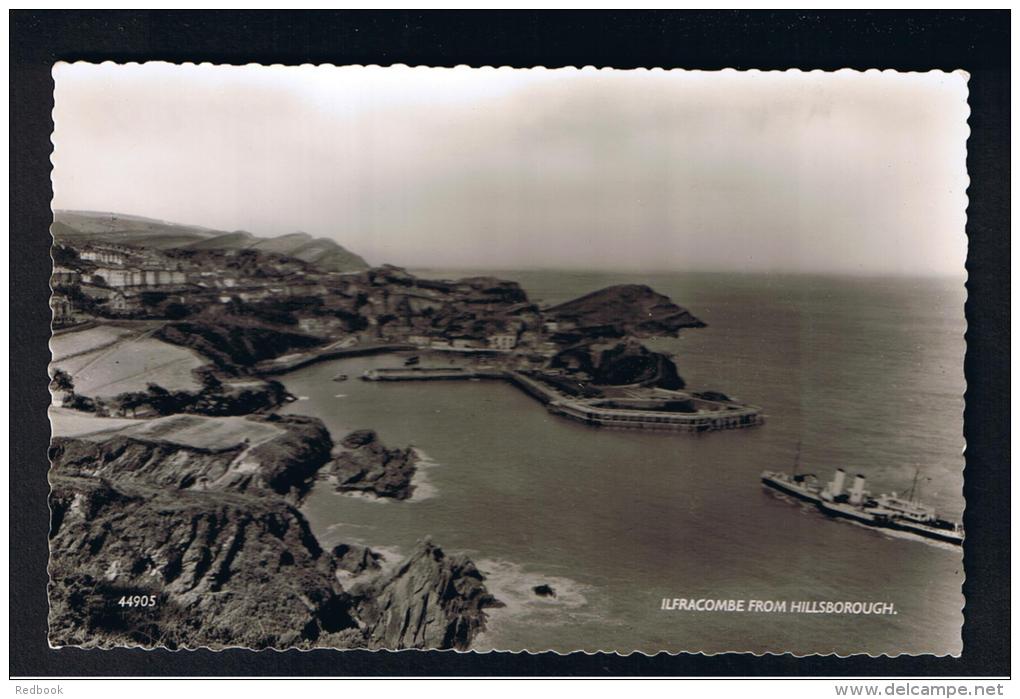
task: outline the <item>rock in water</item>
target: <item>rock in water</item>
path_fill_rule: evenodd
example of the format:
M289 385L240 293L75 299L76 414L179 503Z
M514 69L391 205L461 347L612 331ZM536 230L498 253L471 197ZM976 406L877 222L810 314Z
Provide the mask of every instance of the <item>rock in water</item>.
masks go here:
M347 435L341 442L342 451L338 454L327 472L336 478L337 490L344 492L366 492L376 496L403 500L411 497L414 489L412 483L418 458L413 449L388 449L379 441L375 432L371 430L358 430Z
M369 647L393 649L420 648L444 648L467 649L475 635L485 629L486 615L483 609L502 605L485 589L484 578L471 561L461 556L448 556L438 547L428 541L419 543L414 553L390 574L360 586L351 587L351 595L356 598L357 617L366 625Z
M556 592L550 585L546 584L541 584L533 588L533 592L538 596L543 597L556 597Z

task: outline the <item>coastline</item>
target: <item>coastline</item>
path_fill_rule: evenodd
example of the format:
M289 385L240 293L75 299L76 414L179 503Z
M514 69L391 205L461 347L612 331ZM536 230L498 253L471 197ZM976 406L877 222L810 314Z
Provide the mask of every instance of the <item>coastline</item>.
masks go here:
M53 405L50 482L55 521L51 550L50 639L57 646L102 647L227 648L239 643L252 648L467 648L486 625L486 608L498 605L467 558L446 555L430 541L423 541L402 559L392 561L377 574L346 573L330 551L321 551L315 533L298 509L322 467L331 460L332 435L318 418L278 413L283 401L260 413L226 417L179 413L163 417L115 418ZM85 571L126 591L149 594L159 588L158 599L174 600L173 608L158 612L164 629L157 643L145 641L147 632L136 626L81 636L71 601ZM221 598L219 611L195 612L220 615L224 620L207 631L189 630L174 619L178 605L206 609L206 598L186 591L193 585L215 591L237 585L258 585L258 571L267 559L280 561L271 576L281 597L274 621L256 632L246 626L238 604L256 603L261 593ZM214 517L218 523L208 533L209 552L186 556L183 573L177 572L172 541L146 544L153 561L141 568L124 545L102 544L108 530L127 542L139 536L151 538ZM432 496L425 471L434 464L415 450L411 501ZM388 620L402 605L431 622L417 631L403 632ZM462 593L446 587L449 577L466 577ZM294 595L318 601L308 610L293 605ZM424 585L434 589L427 600L407 593ZM87 557L74 542L93 541ZM79 612L94 618L109 613L98 609ZM200 541L184 538L184 548L193 549ZM297 532L278 542L274 537L283 531ZM260 374L252 373L244 381L264 381ZM360 620L355 626L341 620L349 615ZM364 355L364 347L340 355ZM92 503L83 510L72 504L80 501ZM217 562L210 567L195 563L207 559ZM188 575L196 581L178 589ZM173 497L185 498L168 510ZM137 533L119 532L125 525Z
M736 435L723 439L697 440L683 440L685 449L689 447L692 451L682 457L684 463L690 463L689 475L685 476L689 469L672 467L669 459L656 459L659 468L653 472L647 469L639 469L633 476L634 480L642 479L647 482L652 479L661 485L657 489L685 494L683 499L703 508L714 502L716 507L722 505L712 495L700 494L696 491L699 468L703 473L713 473L712 479L716 481L712 492L723 490L738 494L742 493L742 479L749 474L741 474L740 464L725 462L729 446L744 445L749 441L756 445L764 445L763 449L753 448L754 457L748 460L754 462L755 477L760 465L769 464L777 467L785 462L789 457L789 425L798 423L806 417L796 407L796 394L781 403L783 394L779 392L774 394L775 404L771 406L776 416L773 429L762 431L748 431L744 434ZM750 331L750 326L737 322L731 330L716 319L712 318L714 327L718 328L723 332L731 332L729 337L724 336L724 345L737 348L737 352L730 354L722 353L716 354L716 349L720 343L715 341L702 343L701 336L690 335L693 346L688 349L688 371L693 375L710 379L721 376L732 367L736 370L728 381L735 385L747 386L746 390L759 396L767 394L772 396L777 386L784 385L792 385L790 373L777 368L763 381L754 382L757 361L769 366L782 367L780 363L765 360L772 359L772 355L760 356L760 348L750 348L746 336ZM860 527L842 527L837 524L829 525L812 523L809 518L805 518L805 523L787 522L790 517L783 512L771 513L766 502L759 504L754 497L754 492L748 492L740 496L727 499L739 499L743 503L741 517L746 518L775 517L785 525L792 525L809 546L813 545L815 527L825 531L825 538L830 541L840 542L843 546L858 547L862 542L867 543L874 533ZM477 545L465 538L452 537L448 532L453 531L441 524L430 524L428 529L460 550L469 551L480 560L497 560L518 561L529 570L560 570L550 563L550 556L546 553L534 560L523 552L490 545L495 540L489 535L485 540L479 539ZM410 551L412 542L402 534L400 529L390 530L366 528L364 523L373 521L371 514L367 519L358 509L365 509L358 504L354 509L357 513L349 517L347 521L353 523L342 530L348 534L355 534L362 541L374 540L395 542L401 551ZM504 629L511 635L522 640L522 647L541 648L541 644L527 634L526 629L520 629L519 625L498 609L489 611L495 617L493 631L499 635L490 642L486 635L479 636L474 646L485 650L491 645L500 648L506 648ZM904 599L906 613L901 612L901 620L906 621L923 616L928 617L937 613L941 614L948 608L939 601L949 596L949 610L955 609L954 605L956 601L951 589L947 591L940 589L932 597L932 601L923 604L915 602L913 609L908 601ZM613 615L624 613L633 618L641 618L646 626L661 637L666 638L667 629L661 628L656 619L642 617L640 609L634 609L630 602L625 602L623 597L630 594L627 589L609 588L608 593L618 606ZM912 548L925 548L912 543L906 546L906 551L894 544L901 537L886 535L880 538L889 539L883 542L877 541L872 543L880 556L887 551L898 551L905 561L913 555ZM884 633L880 638L866 644L846 642L838 645L839 653L860 652L864 650L882 650L891 642ZM721 635L711 637L693 638L688 645L680 646L669 646L678 650L703 648L720 649L722 644L727 643L727 636ZM343 386L335 384L324 385L334 373L341 370L329 367L317 372L319 386L323 386L330 399L334 393L347 393ZM400 507L387 507L379 511L379 515L374 520L390 519L396 513L401 520ZM306 402L291 405L285 409L320 414L318 410ZM572 520L555 519L550 522L543 521L543 526L550 529L564 526L564 531L569 531L568 523ZM807 641L802 644L794 638L783 636L780 640L786 648L806 648ZM937 641L940 639L941 625L933 621L923 628ZM566 637L556 636L556 640L550 642L560 649L571 647L576 641ZM388 427L388 423L374 421L370 419L354 421L377 426L383 430L384 436L391 433L394 428ZM622 636L618 642L636 650L643 647L641 639L633 639ZM939 558L948 558L949 562L945 564L947 576L952 573L952 563L958 556L957 552L947 551ZM596 432L592 432L588 437L583 436L576 428L572 430L565 424L564 435L576 434L582 440L599 439ZM877 454L881 465L888 469L890 464L895 462L894 456L881 451ZM543 481L540 475L529 471L529 478L536 479L536 483L544 483L542 487L547 488L552 485L551 490L556 491L555 480L551 482ZM929 652L935 645L925 642L917 642L910 645L917 652ZM418 443L413 432L397 431L396 434L403 435L401 444ZM562 569L569 576L569 570L580 570L586 566L583 558L574 558L571 567ZM318 404L325 410L346 410L341 402L332 407L332 403L327 402ZM592 506L604 508L612 505L612 500L592 499ZM522 415L527 411L527 401L520 399L514 402L515 410L520 410ZM856 382L870 374L864 373L865 366L859 366L853 374ZM670 579L680 581L684 580L681 569L671 570ZM385 357L371 362L358 362L358 365L374 366L387 363ZM722 462L729 464L730 469L713 472L713 465ZM452 487L446 486L450 489L441 495L455 498L465 494L457 493ZM779 317L771 317L769 327L782 328ZM586 628L585 633L594 638L600 638L596 628ZM903 635L891 631L888 638L897 639L895 643L901 643ZM811 628L800 628L799 631L804 638L810 639ZM558 549L556 556L576 555L568 549ZM615 462L622 463L626 462L626 454L617 452ZM316 394L311 391L304 391L293 388L294 393L305 393L311 395L313 401L317 401ZM337 515L346 516L346 508L337 502ZM541 418L532 415L527 424L534 427ZM689 565L694 566L706 564L701 558L694 558ZM480 463L477 454L467 459L466 464ZM624 439L632 444L637 440L636 433L632 433ZM651 444L654 450L660 450L661 440L653 440ZM847 349L853 349L856 356L867 356L855 346ZM493 580L493 589L505 586L500 580ZM816 445L825 443L818 441L822 433L815 429ZM480 566L481 571L489 571L496 575L500 574L486 566ZM774 584L778 586L783 585L785 578L779 576ZM452 464L456 463L448 453L443 458ZM819 561L830 558L832 554L820 554ZM833 415L832 410L818 414L823 417ZM809 594L809 592L797 590L788 594ZM749 491L758 491L757 477L753 487ZM321 538L325 541L329 541L331 536L324 533ZM448 476L444 473L441 483L448 483ZM549 609L549 602L535 602ZM925 560L914 564L927 566L929 562ZM650 585L657 580L653 577L647 577ZM421 440L424 447L430 451L426 440ZM413 391L394 391L394 393L416 393ZM501 389L499 394L511 399L512 395L507 396ZM592 581L601 588L603 581ZM660 579L656 584L669 586ZM619 489L624 483L616 482L615 486ZM762 647L755 645L753 650L761 651ZM322 524L324 529L329 526L328 520ZM851 391L853 386L848 385L844 391ZM344 430L336 433L338 437L344 435ZM808 523L811 527L810 532L804 528ZM354 540L349 536L345 536L344 541ZM734 341L733 331L738 333L736 337L738 341ZM357 377L354 372L350 372L353 380ZM697 546L691 553L698 555ZM838 564L840 556L831 562ZM484 410L485 402L478 405ZM932 564L941 571L943 567ZM595 493L588 493L586 497L591 497ZM798 513L793 511L794 521ZM733 520L738 526L741 520ZM745 554L753 556L753 552L749 551ZM352 397L356 395L356 391L351 391ZM771 435L770 440L761 441ZM534 460L535 456L524 457ZM832 422L822 424L833 426ZM746 537L754 535L745 532ZM600 647L607 647L603 641ZM682 482L684 487L677 490ZM589 560L588 566L595 565ZM703 451L707 456L699 456ZM476 392L468 390L469 395ZM571 499L567 498L569 508ZM844 392L844 395L856 395ZM747 351L740 349L747 346ZM677 521L684 522L682 517ZM477 547L480 552L474 553ZM621 489L620 492L630 492ZM460 476L451 476L456 479ZM796 379L796 374L791 378ZM471 497L469 492L466 497ZM437 455L442 452L436 451Z

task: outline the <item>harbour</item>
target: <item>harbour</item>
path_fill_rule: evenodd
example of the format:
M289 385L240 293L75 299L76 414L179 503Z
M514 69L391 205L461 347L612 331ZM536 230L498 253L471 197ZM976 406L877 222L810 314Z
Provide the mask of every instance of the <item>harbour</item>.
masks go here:
M644 276L506 271L499 274L522 282L528 292L551 303L609 283L642 280L703 310L709 328L656 347L675 353L689 383L739 391L749 403L768 406L768 423L761 428L707 433L704 438L662 430L595 429L536 408L551 395L537 381L513 385L507 380L359 381L365 371L401 368L401 355L378 354L324 361L279 376L290 391L310 398L283 411L320 416L335 436L372 426L387 444L412 445L430 458L430 496L391 506L316 488L302 508L323 545L354 540L405 553L425 534L472 555L506 609L490 609L490 628L475 641L479 650L697 649L706 652L942 652L960 647L963 572L960 547L887 528L839 524L805 501L800 509L766 491L759 482L762 470L787 471L802 440L804 463L856 463L866 454L868 479L883 493L910 483L916 462L929 482L924 499L951 518L962 510L962 437L948 427L962 416L962 377L916 370L918 366L951 365L963 351L962 327L941 315L946 296L962 300L962 288L951 281L891 282L709 274ZM878 593L898 610L896 615L787 615L704 613L695 618L659 610L662 597L799 600L875 600ZM424 366L476 368L473 361L415 351ZM338 400L332 377L341 372L351 376ZM531 589L545 583L556 589L556 598L539 598ZM887 376L898 377L875 401L876 390Z
M544 404L550 413L592 426L621 429L664 430L682 432L699 432L757 426L765 422L760 408L727 401L707 400L687 392L662 389L635 389L616 391L616 397L609 399L581 399L571 396L541 380L537 373L494 368L434 367L391 368L384 367L367 370L362 376L363 380L377 382L474 380L503 380ZM686 412L657 410L655 406L668 406L681 402L685 405Z

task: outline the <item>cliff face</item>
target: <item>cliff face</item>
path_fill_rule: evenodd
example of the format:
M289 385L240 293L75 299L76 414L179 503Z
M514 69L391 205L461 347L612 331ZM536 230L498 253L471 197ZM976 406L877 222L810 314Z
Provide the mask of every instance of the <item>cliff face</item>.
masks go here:
M391 573L365 584L351 587L358 617L365 623L369 647L398 649L409 648L446 648L467 649L473 637L485 628L485 608L502 605L486 591L483 577L471 561L461 556L449 556L431 542L426 541L419 544L414 553Z
M416 470L417 457L412 449L387 449L379 440L375 432L371 430L358 430L347 435L341 442L343 449L336 457L326 472L335 478L337 490L343 492L367 492L376 496L405 500L413 494L412 480Z
M283 416L271 415L264 418L251 418L265 424L284 429L284 434L274 439L263 442L250 448L244 461L248 468L254 468L260 480L276 493L284 494L296 490L302 493L330 455L332 444L330 434L321 421L316 418L293 415Z
M209 418L202 424L172 425L162 421L100 441L84 438L55 440L51 454L50 639L52 644L109 647L128 645L177 648L213 647L464 648L485 625L484 607L492 602L476 569L468 560L445 556L427 544L389 574L382 574L379 555L362 546L343 544L323 552L302 513L281 494L296 494L329 455L329 435L316 419L287 417L255 423L278 431L257 444L233 446L223 432L224 424L234 433L246 425ZM204 449L156 438L168 430L180 439L204 440ZM340 580L353 579L358 593L346 590Z
M681 329L704 327L704 323L685 309L678 306L667 297L644 285L628 284L610 286L549 309L546 313L548 317L579 331L590 329L597 335L621 337L627 335L640 337L661 336L676 336Z
M317 419L298 416L275 416L240 418L210 418L178 414L123 429L101 441L78 438L56 438L51 442L50 457L56 469L68 475L104 478L112 481L143 483L177 489L224 490L243 492L253 489L269 490L281 495L304 492L319 468L329 459L332 442L324 425Z
M352 618L349 599L336 582L331 557L324 555L300 513L281 499L252 497L220 492L173 492L141 486L114 485L104 480L54 476L51 498L50 639L53 644L107 647L125 644L177 648L242 646L256 648L325 645L343 647L363 646L363 635ZM120 600L154 595L153 605L123 605Z

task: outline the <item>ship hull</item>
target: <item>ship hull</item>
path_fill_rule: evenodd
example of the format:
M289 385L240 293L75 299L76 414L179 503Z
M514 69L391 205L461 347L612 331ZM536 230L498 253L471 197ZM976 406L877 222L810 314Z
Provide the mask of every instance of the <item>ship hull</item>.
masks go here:
M794 485L784 481L764 474L761 479L763 484L768 487L801 500L812 503L818 503L820 499L819 495L815 492L799 488Z
M881 526L873 515L854 506L827 502L823 500L819 500L818 507L824 513L830 516L844 518L864 524L872 526Z
M962 546L964 536L959 528L955 528L952 522L938 519L938 523L946 523L945 527L923 525L891 516L888 510L875 509L842 501L837 502L830 499L823 499L819 490L804 487L793 481L789 475L780 472L764 471L761 476L762 485L800 500L814 504L819 511L831 517L844 519L878 529L890 529L907 532L926 538Z
M919 527L910 524L891 520L880 525L888 528L911 533L917 535L927 538L957 545L962 545L963 541L963 536L951 530L940 530L935 528Z

